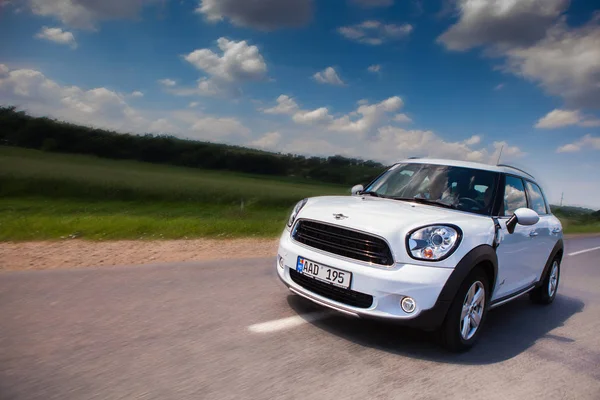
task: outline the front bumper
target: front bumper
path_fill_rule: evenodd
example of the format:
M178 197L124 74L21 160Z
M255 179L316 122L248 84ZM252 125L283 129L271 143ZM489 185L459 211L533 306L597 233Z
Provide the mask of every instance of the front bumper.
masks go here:
M294 241L286 229L281 236L278 254L283 260L283 268L276 261L276 269L281 280L291 291L321 305L353 316L384 319L424 328L434 328L440 325L444 317L448 305L437 300L453 269L444 267L433 267L401 263L388 267L373 266L357 261L350 260L302 245ZM373 296L373 304L367 308L355 307L317 294L294 282L290 276L290 269L295 270L298 256L301 256L317 263L347 271L352 273L351 290ZM405 313L399 304L405 296L411 296L416 302L416 309L411 313Z

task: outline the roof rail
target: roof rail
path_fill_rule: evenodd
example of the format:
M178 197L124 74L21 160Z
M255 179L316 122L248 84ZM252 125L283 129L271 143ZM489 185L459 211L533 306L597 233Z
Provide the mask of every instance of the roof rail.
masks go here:
M497 164L498 167L502 167L511 168L515 170L519 171L529 176L534 179L535 179L535 177L529 173L525 171L522 169L506 164Z

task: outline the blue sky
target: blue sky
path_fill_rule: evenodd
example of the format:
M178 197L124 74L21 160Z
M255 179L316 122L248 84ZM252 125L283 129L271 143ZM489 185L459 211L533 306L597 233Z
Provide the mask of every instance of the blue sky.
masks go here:
M540 179L551 201L557 203L564 190L566 203L600 208L600 6L584 0L313 0L16 0L0 2L0 104L14 104L33 113L126 132L153 132L301 154L356 156L388 163L409 156L431 156L494 163L503 146L502 160L528 169Z

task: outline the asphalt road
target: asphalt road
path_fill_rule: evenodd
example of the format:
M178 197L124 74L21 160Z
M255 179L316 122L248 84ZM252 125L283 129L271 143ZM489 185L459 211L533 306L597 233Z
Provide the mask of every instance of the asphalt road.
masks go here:
M471 352L459 355L447 353L437 345L431 334L365 321L326 312L289 293L276 278L272 259L45 271L4 272L0 277L0 399L293 399L438 399L482 398L487 399L600 399L600 249L565 257L559 294L554 304L548 307L532 305L526 296L490 312L482 339ZM568 239L566 254L600 246L600 238Z

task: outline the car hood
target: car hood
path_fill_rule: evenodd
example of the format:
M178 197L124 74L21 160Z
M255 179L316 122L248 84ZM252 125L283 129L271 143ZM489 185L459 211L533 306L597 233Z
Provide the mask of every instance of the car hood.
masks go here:
M379 236L387 240L398 260L399 253L405 253L405 238L410 231L426 225L437 224L448 224L458 226L464 234L470 232L479 234L483 233L488 234L491 228L493 233L493 223L490 217L471 213L448 209L436 206L369 196L326 196L310 198L298 215L297 219L310 219L365 232ZM333 214L343 214L342 218L338 219Z

